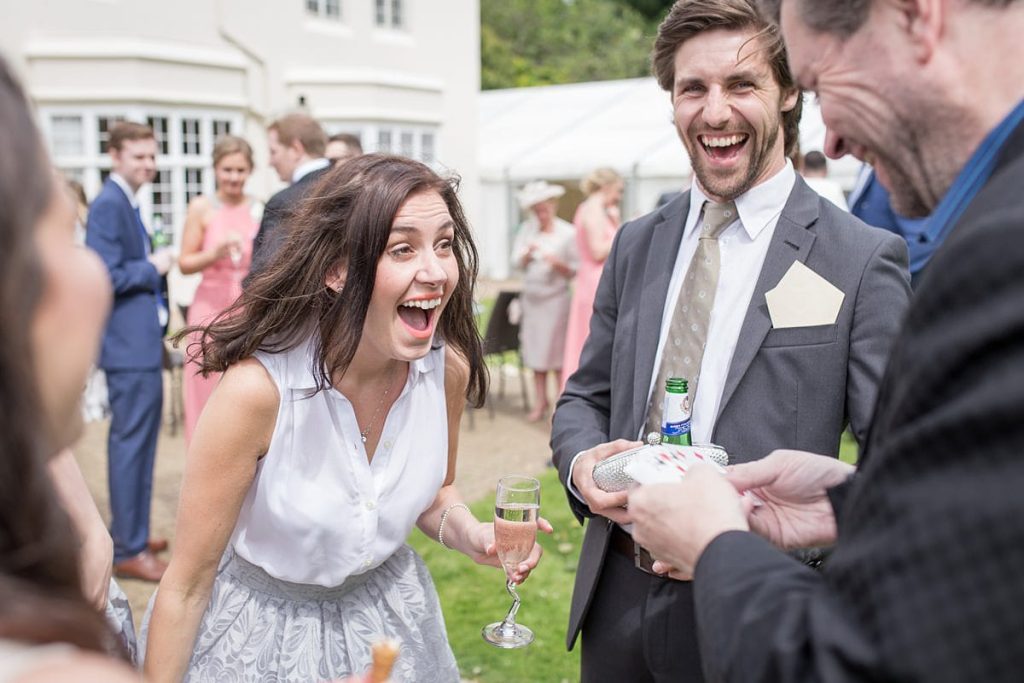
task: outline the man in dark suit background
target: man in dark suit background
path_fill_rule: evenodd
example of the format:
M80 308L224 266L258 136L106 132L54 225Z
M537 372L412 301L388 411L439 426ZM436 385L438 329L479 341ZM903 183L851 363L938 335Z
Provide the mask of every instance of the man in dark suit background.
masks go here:
M248 277L263 269L286 238L288 228L287 221L308 191L315 185L315 181L330 167L330 161L324 157L327 137L319 123L308 115L300 113L293 113L276 120L268 128L268 143L270 154L270 163L282 181L291 184L272 196L265 207L259 230L254 241L252 264Z
M680 485L643 487L628 499L638 536L682 575L693 571L702 656L712 680L749 681L1020 681L1024 667L1024 494L1024 192L1024 72L1020 58L1024 3L1018 0L905 1L782 0L781 21L794 71L803 85L817 91L829 129L827 150L834 158L846 153L871 161L901 215L930 216L942 241L919 283L880 390L873 428L856 470L808 453L779 452L760 462L737 467L726 480L706 470L693 470ZM835 541L836 547L820 574L807 570L747 530L748 526L776 544L789 547ZM748 516L735 489L751 489L765 501Z
M907 242L912 285L916 286L923 271L938 245L934 225L930 224L927 217L909 218L897 214L892 207L889 193L880 182L871 167L866 164L861 169L856 185L849 198L851 213L870 225L888 230L900 236Z
M155 177L157 145L151 128L134 122L120 122L110 131L109 149L113 171L89 209L86 244L99 254L111 275L115 299L103 338L99 366L105 371L112 415L108 439L108 472L111 512L111 534L114 545L114 572L119 576L158 581L167 565L154 554L168 547L166 540L149 538L149 527L153 471L162 407L163 392L162 383L163 333L167 320L166 300L162 294L163 279L174 260L167 248L154 251L140 214L136 193Z
M340 165L363 154L362 144L359 136L349 133L337 133L329 137L326 145L325 156L333 165Z
M625 493L609 494L596 489L592 473L596 463L624 449L642 434L659 430L665 376L680 376L690 380L693 441L723 445L736 462L755 460L792 441L836 455L847 422L860 442L865 439L878 385L909 294L905 244L893 235L864 225L812 191L795 173L785 151L796 144L801 104L777 36L762 20L750 0L684 0L677 3L659 29L652 62L660 85L671 93L676 125L696 175L688 191L658 210L621 228L605 265L579 370L570 378L555 414L552 435L553 457L578 518L589 517L573 596L568 637L569 648L582 629L582 681L700 681L691 585L655 575L625 526L630 520ZM768 292L772 290L801 314L798 322L783 320L783 311L769 311ZM842 298L826 315L809 309L812 295ZM810 291L800 292L781 281L790 271L808 276Z

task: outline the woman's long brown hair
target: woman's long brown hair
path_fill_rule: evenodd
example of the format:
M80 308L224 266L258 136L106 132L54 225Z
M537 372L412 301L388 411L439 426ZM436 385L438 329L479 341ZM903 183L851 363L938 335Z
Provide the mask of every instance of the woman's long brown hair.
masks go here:
M327 172L305 198L294 215L278 228L288 232L280 248L264 269L251 278L238 300L206 327L192 327L181 332L177 338L199 332L199 342L190 346L189 353L205 373L220 372L257 351L279 352L293 348L312 334L318 367L317 390L325 389L347 369L356 351L374 287L378 263L386 248L394 219L403 203L411 196L426 191L437 192L444 201L455 225L453 250L458 266L459 280L438 323L438 335L469 363L470 375L466 396L474 406L482 406L488 384L480 337L473 314L473 290L478 272L478 255L457 194L457 181L443 179L426 165L397 155L371 154L356 158ZM340 265L346 268L345 286L339 294L325 285Z
M54 194L54 177L23 92L5 61L0 57L0 264L0 590L0 636L29 640L64 641L99 650L108 648L110 635L100 615L90 608L82 593L78 567L78 541L48 476L45 463L58 447L49 437L34 373L36 365L31 340L32 321L43 295L44 277L34 233ZM47 596L48 610L29 609L31 594Z

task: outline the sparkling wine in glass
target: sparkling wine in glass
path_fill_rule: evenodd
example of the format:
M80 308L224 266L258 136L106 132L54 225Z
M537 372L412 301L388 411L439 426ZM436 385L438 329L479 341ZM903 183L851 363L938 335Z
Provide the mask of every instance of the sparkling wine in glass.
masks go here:
M532 630L516 623L516 616L521 602L511 578L519 564L528 558L535 542L540 502L540 484L536 479L515 475L501 478L498 483L495 506L494 532L498 557L506 573L506 590L514 601L503 621L490 624L482 630L483 639L500 648L518 648L528 646L535 638Z

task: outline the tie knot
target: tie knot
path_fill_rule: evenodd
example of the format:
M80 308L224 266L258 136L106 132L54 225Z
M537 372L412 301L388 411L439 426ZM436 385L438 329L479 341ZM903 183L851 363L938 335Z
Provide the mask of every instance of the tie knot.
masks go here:
M719 203L706 201L704 207L704 216L701 237L706 238L717 239L720 233L737 218L737 212L735 202L731 201L724 203Z

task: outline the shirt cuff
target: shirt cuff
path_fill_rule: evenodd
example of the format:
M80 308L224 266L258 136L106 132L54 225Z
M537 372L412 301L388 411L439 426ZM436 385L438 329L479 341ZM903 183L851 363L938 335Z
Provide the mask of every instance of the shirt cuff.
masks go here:
M584 504L588 504L573 484L573 470L577 461L585 451L580 451L574 456L570 462L567 473L566 486L567 490L580 502Z

